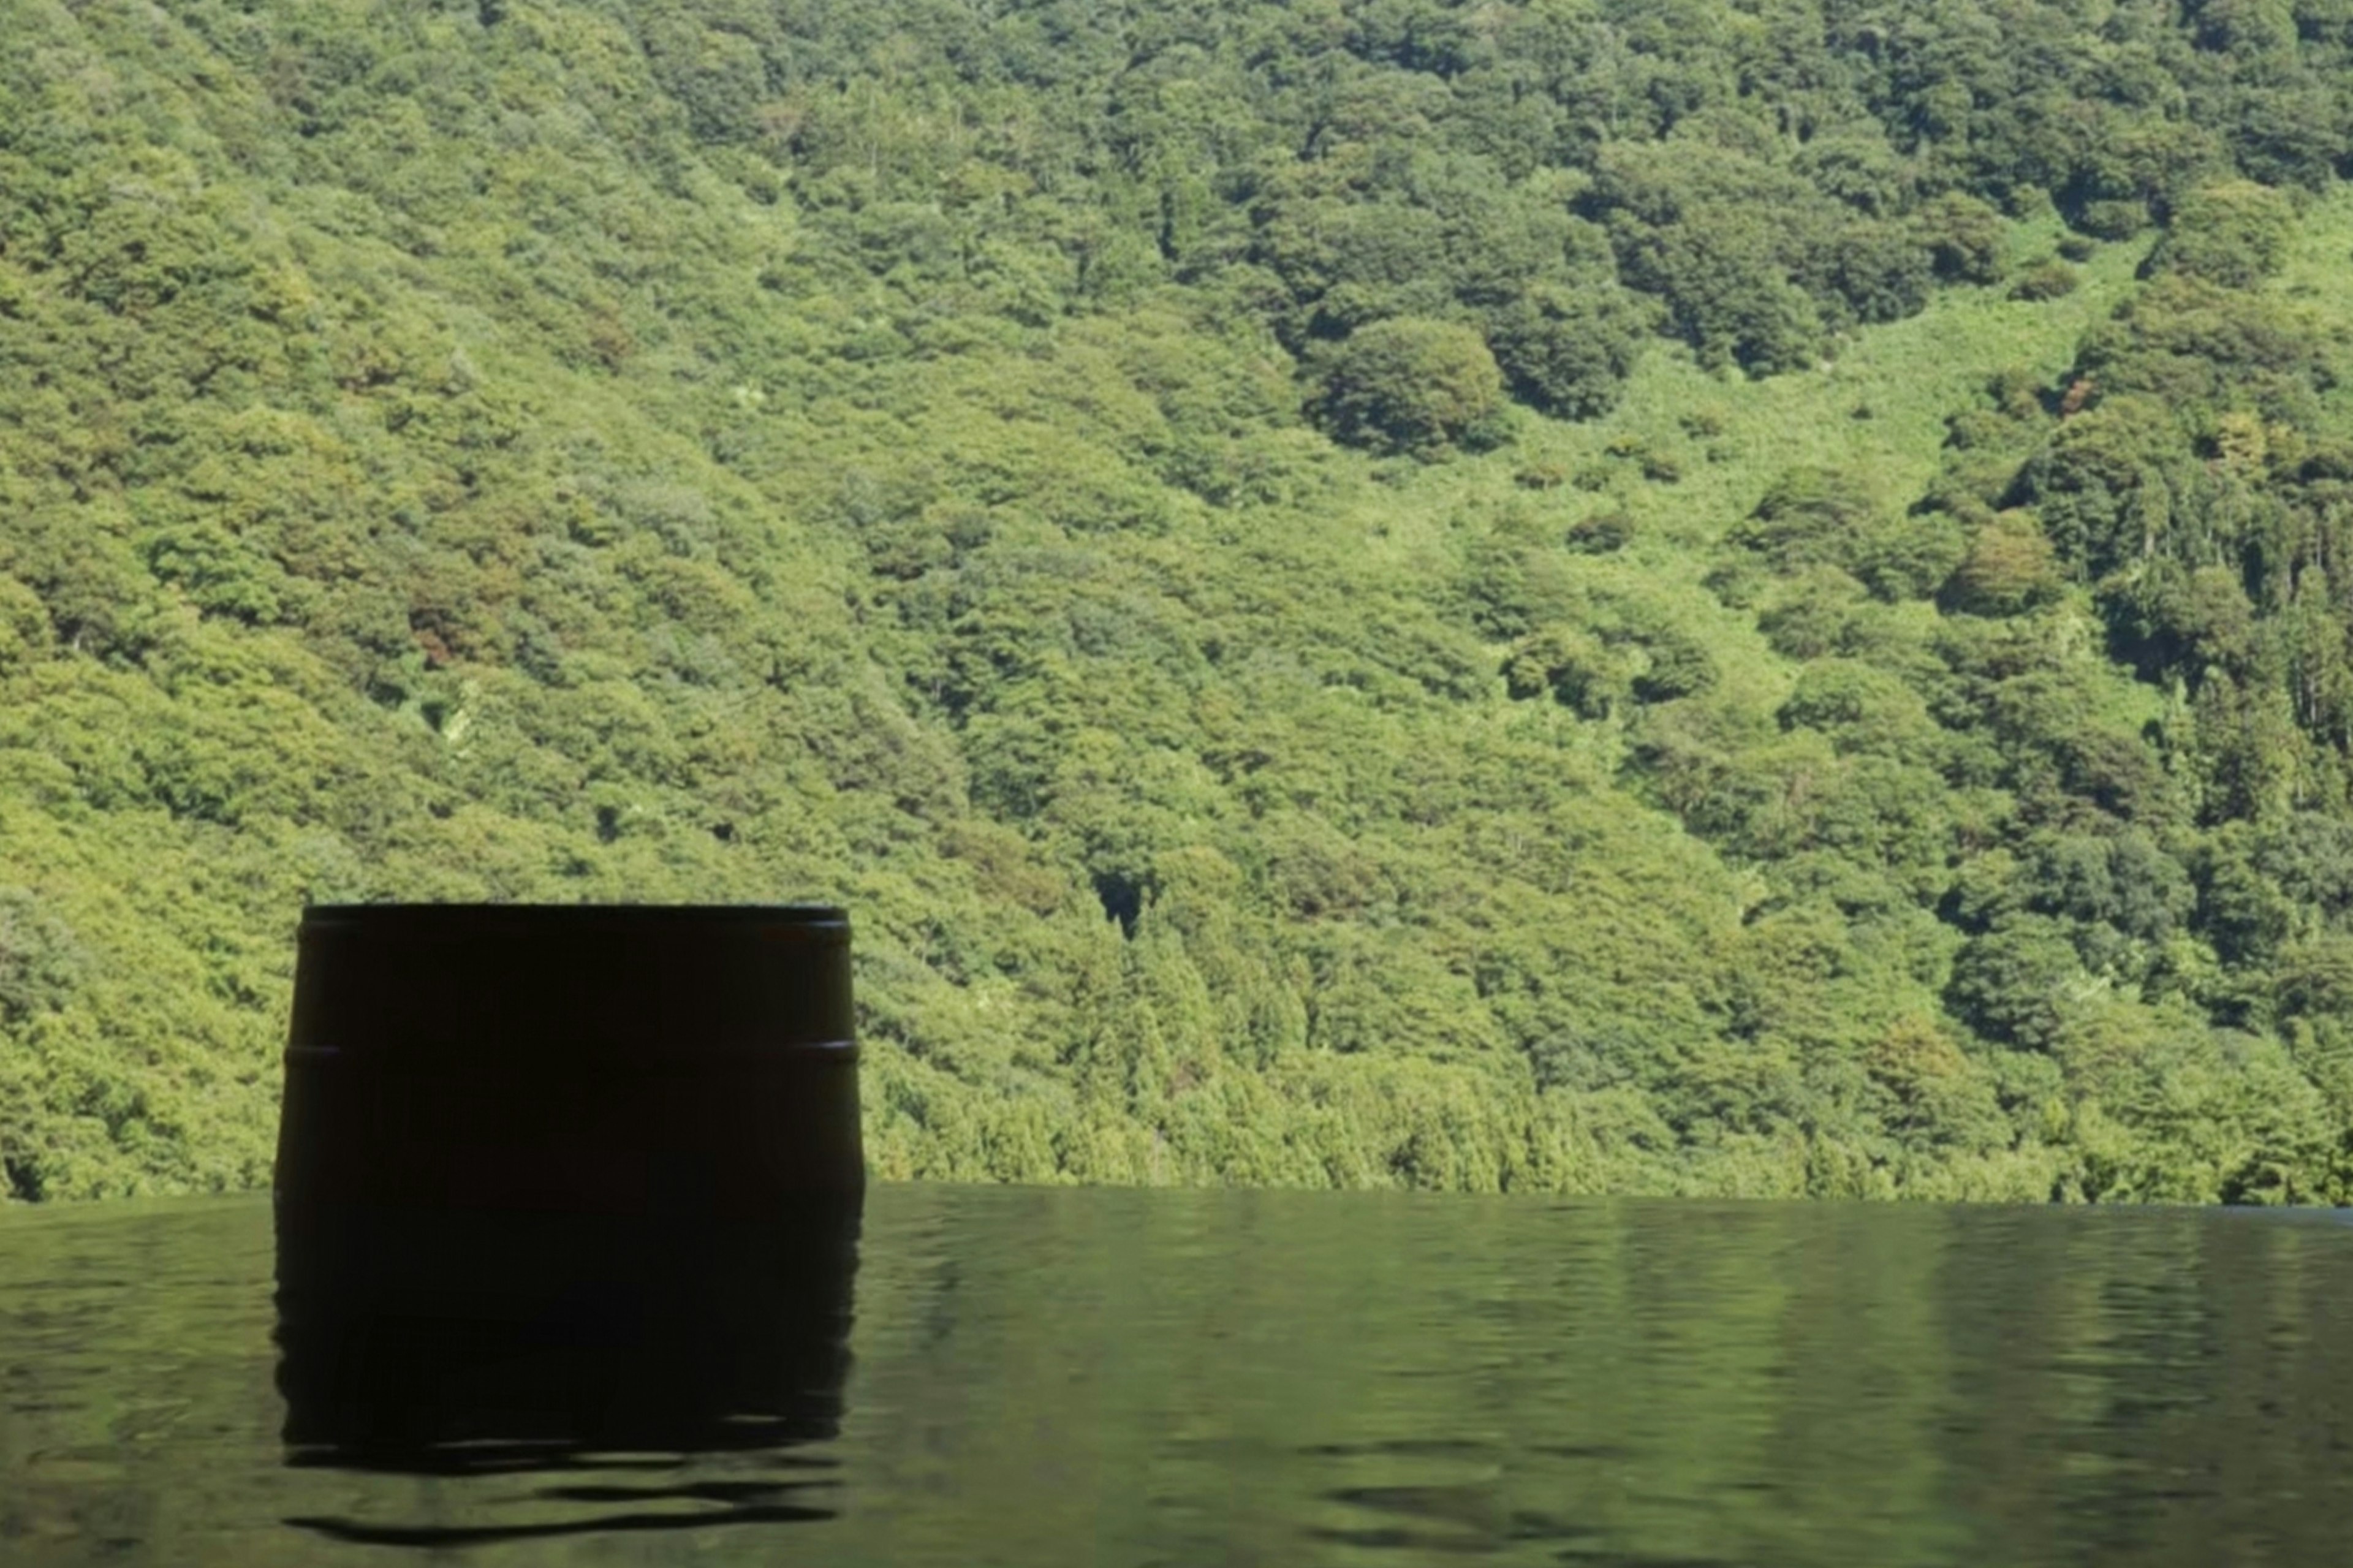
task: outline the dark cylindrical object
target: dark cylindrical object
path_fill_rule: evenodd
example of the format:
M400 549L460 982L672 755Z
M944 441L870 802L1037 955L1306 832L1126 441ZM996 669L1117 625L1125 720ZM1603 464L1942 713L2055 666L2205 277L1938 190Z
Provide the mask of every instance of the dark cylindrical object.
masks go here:
M830 908L359 906L312 908L302 921L276 1176L279 1365L290 1454L297 1462L455 1470L550 1463L578 1450L723 1448L787 1444L829 1435L841 1409L862 1179L847 918Z
M405 1210L501 1210L617 1215L758 1215L780 1203L862 1188L847 916L831 907L486 906L314 906L302 920L276 1174L280 1213L359 1205Z

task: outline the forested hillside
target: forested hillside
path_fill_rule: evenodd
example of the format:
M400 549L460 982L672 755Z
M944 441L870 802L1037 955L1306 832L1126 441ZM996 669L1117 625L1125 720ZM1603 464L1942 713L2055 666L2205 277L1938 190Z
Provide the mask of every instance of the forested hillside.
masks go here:
M0 0L0 1191L36 1199L265 1182L295 922L306 900L839 900L857 921L870 1154L885 1176L2031 1198L2353 1201L2353 0Z

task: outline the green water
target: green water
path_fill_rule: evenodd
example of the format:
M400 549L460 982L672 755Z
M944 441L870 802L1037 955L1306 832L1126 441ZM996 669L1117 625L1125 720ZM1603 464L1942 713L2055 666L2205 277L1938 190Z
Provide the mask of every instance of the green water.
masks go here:
M326 1562L1335 1564L1448 1562L1594 1564L2342 1564L2353 1546L2353 1226L2340 1217L2221 1213L1472 1200L1377 1194L1190 1194L892 1186L869 1196L838 1431L794 1448L715 1454L606 1454L472 1475L412 1475L284 1463L266 1203L239 1199L0 1213L0 1563Z

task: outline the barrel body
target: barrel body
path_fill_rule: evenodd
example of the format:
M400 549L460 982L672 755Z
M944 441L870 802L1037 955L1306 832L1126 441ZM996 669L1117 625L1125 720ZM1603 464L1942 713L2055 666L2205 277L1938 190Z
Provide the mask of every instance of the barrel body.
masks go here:
M413 1210L570 1212L603 1215L753 1215L807 1195L855 1194L863 1185L847 919L831 908L356 906L312 908L301 924L275 1183L280 1211L369 1205Z

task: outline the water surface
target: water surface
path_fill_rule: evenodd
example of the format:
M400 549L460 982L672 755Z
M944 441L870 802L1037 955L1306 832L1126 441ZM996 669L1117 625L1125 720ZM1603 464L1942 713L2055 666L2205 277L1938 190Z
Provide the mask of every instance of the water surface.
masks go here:
M2353 1550L2353 1225L2329 1215L884 1186L867 1201L846 1374L802 1442L707 1451L567 1453L441 1468L287 1461L267 1202L244 1198L0 1212L0 1563L642 1563L1396 1564L1434 1562L1724 1568L1737 1564L2343 1564Z

